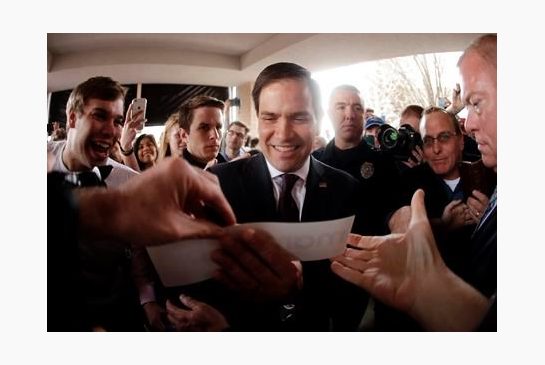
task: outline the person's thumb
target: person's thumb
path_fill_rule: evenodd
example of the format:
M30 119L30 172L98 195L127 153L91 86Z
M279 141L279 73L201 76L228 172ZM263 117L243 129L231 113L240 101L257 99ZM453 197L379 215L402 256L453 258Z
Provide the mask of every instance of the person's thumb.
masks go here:
M437 249L430 223L427 216L424 199L425 195L423 189L418 189L413 195L411 203L411 218L408 231L409 247L410 247L408 255L409 256L413 255L413 263L422 268L425 268L427 263L435 262L433 258L438 256L438 260L441 260L440 255Z
M189 308L191 309L195 309L198 305L198 301L186 295L182 294L180 294L179 297L180 301Z
M428 221L427 214L425 206L424 198L425 194L422 189L418 189L413 195L411 202L411 219L409 225L409 227L421 222Z

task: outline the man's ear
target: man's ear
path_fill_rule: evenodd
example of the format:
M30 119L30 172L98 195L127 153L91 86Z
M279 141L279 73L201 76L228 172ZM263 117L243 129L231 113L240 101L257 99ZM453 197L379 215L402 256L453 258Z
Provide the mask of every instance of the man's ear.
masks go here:
M70 111L72 112L67 113L67 123L70 129L71 128L75 128L76 121L77 117L77 113L74 111Z

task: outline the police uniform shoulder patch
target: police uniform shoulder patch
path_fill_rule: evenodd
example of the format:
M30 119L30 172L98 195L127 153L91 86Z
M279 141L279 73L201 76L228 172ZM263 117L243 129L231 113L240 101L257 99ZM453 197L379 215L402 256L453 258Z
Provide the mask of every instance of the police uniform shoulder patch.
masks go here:
M369 162L364 162L361 166L360 171L361 175L364 179L368 179L372 177L374 173L374 167L373 163Z

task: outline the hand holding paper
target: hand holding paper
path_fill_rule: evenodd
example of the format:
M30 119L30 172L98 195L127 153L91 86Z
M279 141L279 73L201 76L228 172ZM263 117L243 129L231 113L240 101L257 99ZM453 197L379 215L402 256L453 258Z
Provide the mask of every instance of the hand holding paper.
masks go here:
M232 289L239 292L246 297L259 300L266 300L287 298L291 294L295 293L302 279L300 273L292 262L295 258L279 245L275 241L273 237L263 230L238 226L227 228L226 234L219 239L219 248L211 252L211 259L221 267L214 273L214 277Z
M330 258L343 253L346 246L346 240L355 216L345 218L320 222L298 223L249 223L239 225L235 228L224 229L224 233L233 235L233 241L222 237L222 247L231 255L223 257L222 265L228 265L222 269L232 271L236 265L239 271L235 272L236 279L242 287L251 288L255 283L248 280L242 269L256 275L256 265L272 266L263 272L259 271L259 275L268 275L260 279L269 282L279 273L283 275L290 275L292 268L284 263L293 260L310 261ZM220 246L217 239L190 239L159 246L147 247L151 259L164 285L168 287L189 284L211 278L218 267L210 258L211 252ZM262 229L272 236L266 238L261 232L252 237L240 237L243 228ZM244 240L238 242L234 239L237 235ZM256 262L249 255L253 255L261 261ZM233 255L239 262L227 259ZM280 245L285 251L280 251L276 244ZM252 242L263 246L252 246Z

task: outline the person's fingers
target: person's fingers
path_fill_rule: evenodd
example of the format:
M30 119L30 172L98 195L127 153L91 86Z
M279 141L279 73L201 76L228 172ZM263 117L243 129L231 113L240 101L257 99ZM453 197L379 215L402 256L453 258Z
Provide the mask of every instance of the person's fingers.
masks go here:
M349 248L348 247L345 251L344 256L350 258L368 261L377 256L375 250L357 250Z
M410 160L402 161L402 163L410 168L412 168L418 165L417 164L417 163L412 160L412 159L408 159Z
M376 271L371 271L362 273L360 270L347 266L343 262L337 261L333 261L330 266L332 271L337 275L345 280L362 288L368 290L372 287L373 279Z
M454 210L455 208L460 207L463 203L463 201L459 199L456 199L447 204L448 205L444 208L450 210Z
M421 147L417 145L413 151L412 150L413 155L419 163L420 162L423 160L423 151Z
M147 120L134 120L129 124L129 128L136 134L137 129L138 130L142 130Z
M231 207L220 188L218 184L214 184L208 180L210 178L204 178L203 176L202 181L207 181L206 185L205 183L201 184L199 194L204 204L209 207L219 215L227 225L231 225L236 223L236 218L234 213Z
M488 198L483 193L482 196L474 197L470 197L467 199L467 203L470 209L474 216L478 217L482 216L482 215L488 204Z
M191 169L187 162L180 158L176 157L176 163L184 165L182 172L187 172L189 181L186 187L179 183L178 188L179 196L187 196L190 203L193 202L193 206L188 205L181 208L197 209L195 202L199 202L200 208L204 205L217 215L217 218L229 225L236 223L236 217L231 207L222 192L218 182L208 175L199 173ZM196 211L198 215L202 212ZM191 213L195 213L193 210Z
M167 313L167 318L170 323L174 325L177 331L186 331L190 330L191 324L191 320L185 315L176 315L169 313Z
M476 198L481 204L486 205L488 204L489 200L489 198L484 194L477 190L473 190L472 192L472 196Z
M214 276L221 281L228 285L229 287L237 289L250 290L250 291L257 290L258 286L258 282L253 277L251 272L245 271L246 264L241 264L240 259L236 258L236 259L230 254L224 250L215 250L211 252L211 259L222 268L217 271Z
M206 304L186 295L182 294L179 295L179 300L185 305L192 310L196 310Z
M482 215L482 208L476 207L477 206L475 205L480 206L480 204L473 203L468 200L468 208L466 211L468 220L468 224L470 224L477 223L480 219Z
M165 215L162 217L163 221L162 226L165 232L161 235L156 232L155 236L159 235L163 238L159 241L144 242L144 245L155 245L184 239L197 238L204 238L217 237L221 235L221 230L219 226L205 220L199 219L194 219L182 211L174 211L169 215ZM158 230L160 227L156 227Z
M270 267L273 272L275 272L278 277L282 277L288 273L294 273L295 269L291 261L297 259L278 244L274 238L266 231L258 229L244 229L241 231L243 242L247 248L253 250L256 255Z
M200 171L196 173L200 182L198 189L203 189L203 196L199 196L199 200L196 201L189 198L192 203L188 202L187 208L197 217L209 220L221 226L231 225L236 223L236 218L231 207L225 198L221 189L217 176L206 171Z
M376 260L373 260L372 255L368 255L370 259L365 259L361 256L355 257L350 257L345 253L344 255L338 256L332 261L337 261L350 268L363 272L367 269L376 264Z
M353 246L359 249L366 250L372 250L376 249L381 242L388 237L392 236L392 233L391 235L383 236L360 236L360 238L356 243L351 246Z
M216 274L224 284L234 286L240 291L241 290L257 298L264 296L284 297L297 287L299 278L296 266L291 261L295 258L286 251L267 233L261 230L236 227L224 229L225 235L219 239L221 249L212 252L211 258L222 268Z
M175 305L169 300L167 300L166 303L166 308L167 314L171 315L175 317L181 317L186 315L188 311L179 307Z
M148 121L143 118L143 111L140 111L131 116L130 109L129 110L126 115L124 127L133 129L137 127L138 124L141 124L147 122L145 121Z
M246 229L232 228L229 233L220 239L220 247L228 253L241 267L245 271L249 273L253 273L258 280L267 282L274 281L274 276L280 278L288 273L293 272L294 268L291 262L292 257L283 251L281 247L273 241L272 237L262 231L257 231L253 229Z
M357 246L362 236L357 234L349 233L346 243L352 246Z

